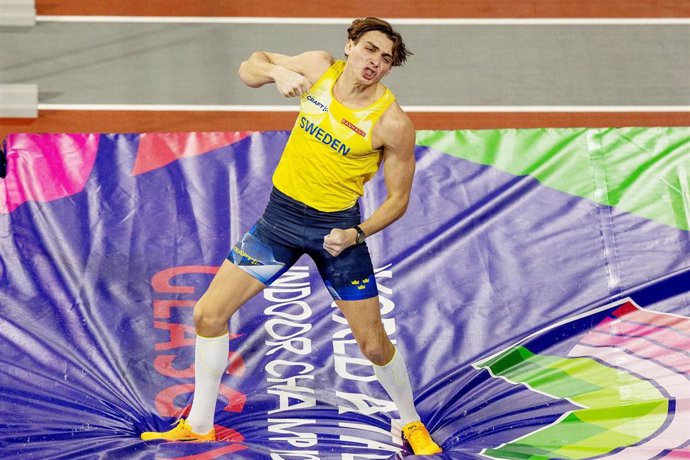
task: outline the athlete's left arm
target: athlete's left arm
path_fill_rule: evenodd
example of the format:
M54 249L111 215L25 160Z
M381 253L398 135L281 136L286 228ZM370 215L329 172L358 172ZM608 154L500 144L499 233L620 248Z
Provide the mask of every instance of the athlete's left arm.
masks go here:
M359 225L367 237L372 235L384 229L404 215L409 202L415 169L415 158L414 154L415 140L415 128L408 116L402 110L396 101L381 119L375 137L379 139L382 144L383 152L383 171L387 193L387 197L373 213ZM352 229L340 230L335 229L326 237L324 247L332 255L337 256L341 251L355 243L357 234L356 230Z
M370 236L387 227L404 215L407 209L410 197L415 169L415 158L414 154L415 142L415 129L409 117L402 110L396 101L381 122L378 135L383 145L383 172L387 193L387 197L384 201L360 226L366 235Z

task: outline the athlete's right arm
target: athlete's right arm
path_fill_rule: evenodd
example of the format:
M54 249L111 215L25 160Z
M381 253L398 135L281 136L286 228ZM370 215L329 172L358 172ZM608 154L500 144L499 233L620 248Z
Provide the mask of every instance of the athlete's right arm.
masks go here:
M255 88L270 83L275 83L278 90L283 96L288 97L298 96L307 91L330 66L333 62L333 58L328 52L316 51L307 52L294 56L289 56L275 53L256 51L249 58L240 65L238 73L242 81L249 86Z

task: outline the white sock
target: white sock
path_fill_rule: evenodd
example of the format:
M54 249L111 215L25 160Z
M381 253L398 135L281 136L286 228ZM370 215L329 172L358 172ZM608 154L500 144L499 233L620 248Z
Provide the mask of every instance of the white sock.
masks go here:
M406 366L402 355L396 348L394 355L390 362L382 366L374 365L374 371L376 376L381 384L398 408L401 420L403 426L411 422L421 420L415 408L411 386Z
M208 433L214 426L215 408L222 376L228 365L229 343L229 332L219 337L208 338L197 335L195 349L195 386L192 407L187 420L194 432L200 434Z

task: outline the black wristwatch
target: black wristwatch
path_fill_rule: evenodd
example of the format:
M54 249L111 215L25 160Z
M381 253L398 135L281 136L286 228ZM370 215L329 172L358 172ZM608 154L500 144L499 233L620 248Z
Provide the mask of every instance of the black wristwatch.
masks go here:
M357 245L364 243L366 236L364 232L359 226L355 225L353 228L357 231L356 242Z

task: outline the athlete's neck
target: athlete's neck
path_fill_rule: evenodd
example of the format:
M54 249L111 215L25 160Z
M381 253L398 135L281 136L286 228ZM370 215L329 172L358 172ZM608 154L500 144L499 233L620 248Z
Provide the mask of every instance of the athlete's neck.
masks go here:
M346 72L343 72L336 81L333 88L333 96L342 104L351 108L359 108L366 107L374 103L382 95L385 90L383 86L378 82L371 84L365 84L358 81Z

